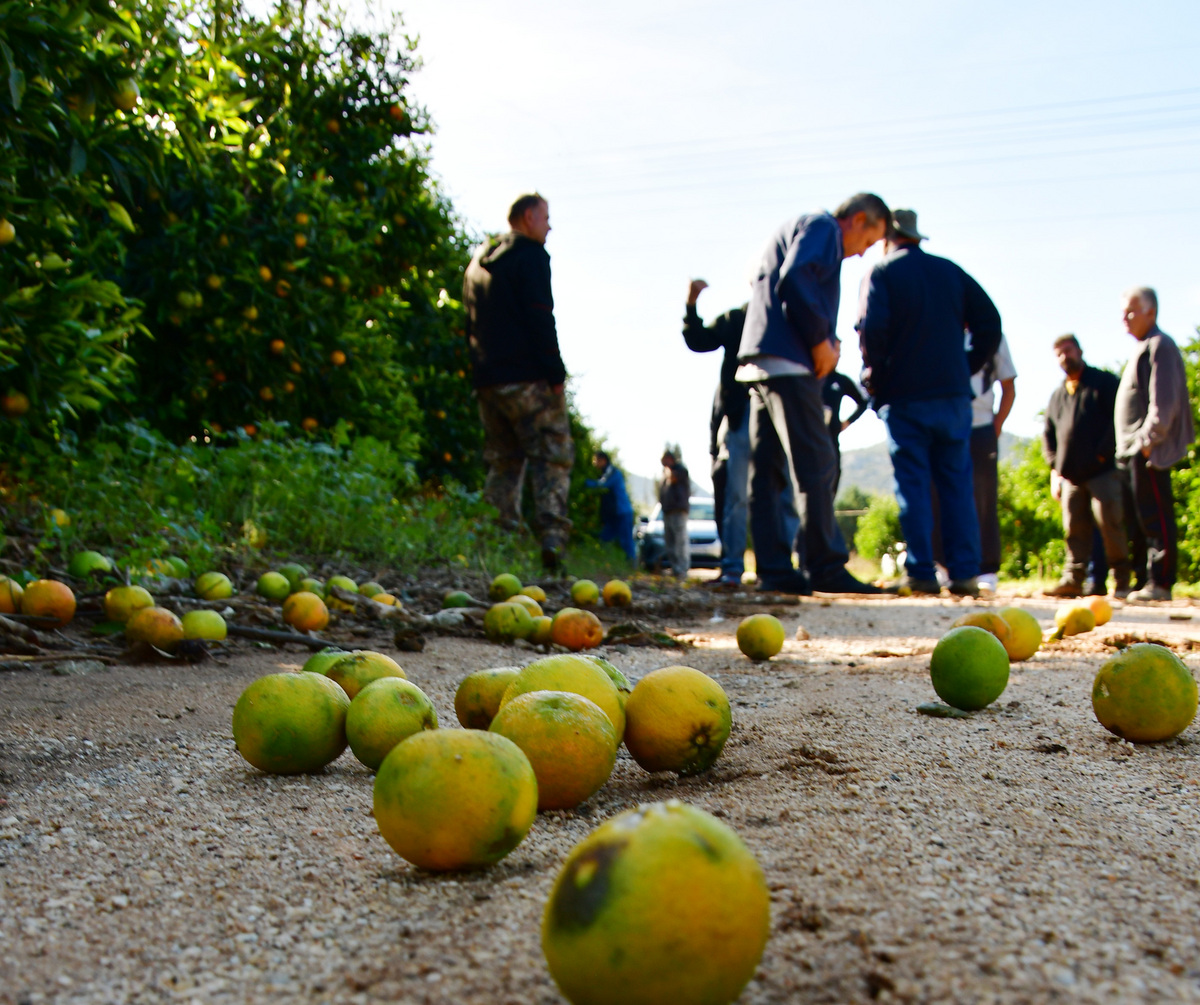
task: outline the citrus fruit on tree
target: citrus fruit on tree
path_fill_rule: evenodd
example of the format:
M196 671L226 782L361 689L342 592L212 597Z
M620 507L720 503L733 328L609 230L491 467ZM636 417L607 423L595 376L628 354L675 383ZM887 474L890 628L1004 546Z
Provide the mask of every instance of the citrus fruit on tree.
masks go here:
M417 732L438 728L437 714L428 697L413 682L397 677L386 677L374 681L363 687L351 701L346 718L346 735L352 751L357 759L368 768L376 770L394 746Z
M1111 604L1105 596L1096 595L1088 598L1085 605L1093 612L1096 627L1100 627L1110 621L1113 613L1113 609Z
M0 247L9 244L16 239L16 231L14 226L10 221L5 218L0 218ZM2 409L6 415L21 414L25 414L23 412L15 413L10 411L10 406L6 406ZM28 410L27 398L25 411ZM6 402L11 395L4 399Z
M785 637L785 631L780 621L770 614L760 613L748 617L742 620L737 629L736 638L739 649L750 659L755 661L768 660L782 650Z
M1042 632L1040 624L1034 616L1022 608L1009 606L1002 608L998 612L1010 628L1010 639L1004 644L1011 661L1021 661L1029 659L1040 649L1042 642Z
M612 771L619 742L610 719L595 703L580 695L562 691L534 691L517 696L502 707L488 729L513 741L528 757L537 779L538 810L572 808L587 799L607 781Z
M226 639L228 631L225 620L220 613L210 610L201 609L186 612L180 620L184 639L199 639L215 641L221 641Z
M595 703L608 716L614 727L617 745L620 744L625 728L625 716L617 689L606 672L589 658L573 654L561 654L540 659L524 667L508 686L501 700L501 709L509 702L523 694L541 690L564 691L579 694Z
M285 622L301 632L322 630L328 624L329 614L323 600L314 593L303 591L292 594L283 602L282 617Z
M553 621L549 616L544 615L533 618L532 625L527 641L535 645L546 645L552 642L552 629Z
M498 862L523 840L537 815L537 781L529 761L516 745L504 737L480 730L438 730L420 732L394 747L378 769L374 785L374 814L382 836L401 857L416 865L431 870L479 868Z
M195 580L194 589L197 595L203 599L208 600L224 599L233 595L233 585L229 578L223 573L216 571L210 571L201 575Z
M1064 636L1072 636L1088 632L1096 628L1096 616L1090 608L1078 603L1060 607L1055 616L1055 625L1061 629Z
M455 697L455 713L463 728L487 730L499 709L504 693L508 686L518 675L520 668L514 666L486 669L471 673L459 683Z
M603 626L594 613L571 607L566 607L557 612L552 619L551 640L555 643L577 652L583 649L596 647L603 641L604 635Z
M598 602L600 595L600 590L596 583L589 579L579 579L571 585L570 594L572 602L583 607L593 606Z
M704 811L673 800L631 809L604 823L573 848L556 879L542 917L542 945L551 976L572 1005L726 1005L737 998L758 967L770 930L769 896L761 867L734 830Z
M315 772L336 759L346 748L345 719L350 702L342 688L322 675L307 673L277 673L259 678L245 689L235 705L232 723L233 736L238 750L250 764L268 773L289 774Z
M627 606L632 603L632 592L628 582L614 579L607 582L603 588L602 595L605 604L610 607Z
M287 598L291 591L291 583L281 572L269 571L260 576L256 585L256 591L262 596L271 600L281 601Z
M1000 614L990 611L976 611L964 615L953 622L951 627L973 626L981 628L993 634L1008 651L1008 643L1011 638L1012 631L1008 623Z
M93 551L83 551L75 554L72 558L67 570L70 575L77 578L84 578L96 572L110 572L113 568L111 561L99 552Z
M349 655L348 651L333 647L326 647L309 657L302 667L302 672L312 672L324 675L332 665L344 656Z
M151 594L144 588L140 586L118 586L107 591L104 600L105 615L109 621L125 623L134 611L144 608L152 607L156 604Z
M285 577L292 586L293 592L299 586L300 582L308 576L308 572L306 568L296 563L288 563L279 567L277 571Z
M21 613L42 618L53 619L57 627L64 627L72 620L76 607L76 599L72 590L65 584L55 580L43 580L34 581L27 584L21 597Z
M1115 735L1134 742L1157 742L1176 736L1190 725L1197 712L1198 696L1197 685L1188 667L1166 647L1150 643L1139 643L1117 653L1102 665L1094 681L1092 695L1093 708L1099 722Z
M7 614L16 613L20 610L21 598L24 591L22 586L14 580L0 575L0 614Z
M463 591L450 591L443 598L442 605L443 609L456 608L464 608L474 606L474 602L471 596L467 593Z
M356 650L333 662L325 671L325 675L338 683L352 700L367 685L382 678L392 677L406 679L406 674L397 662L385 654L376 651L364 650Z
M536 585L527 585L522 587L519 593L529 597L542 605L546 604L547 597L544 589Z
M505 603L517 603L526 608L532 618L541 617L545 615L540 604L534 599L523 594L515 594Z
M633 689L625 703L626 721L624 742L634 760L648 772L673 771L682 776L696 775L709 769L720 754L730 734L732 726L731 710L726 694L716 681L694 668L682 666L659 668L643 677Z
M994 635L984 629L973 626L951 628L937 643L931 656L930 673L933 686L939 697L947 704L965 711L973 711L983 708L999 697L1007 686L1009 675L1009 657L1004 647Z
M510 573L503 573L495 576L489 588L489 599L495 602L503 601L521 591L522 585L517 577Z
M181 621L173 612L161 607L147 607L133 611L125 625L125 636L131 642L145 642L164 651L171 652L184 637L184 631Z
M498 643L507 643L519 638L526 638L532 629L532 615L522 604L505 601L491 605L484 618L484 633L490 641Z

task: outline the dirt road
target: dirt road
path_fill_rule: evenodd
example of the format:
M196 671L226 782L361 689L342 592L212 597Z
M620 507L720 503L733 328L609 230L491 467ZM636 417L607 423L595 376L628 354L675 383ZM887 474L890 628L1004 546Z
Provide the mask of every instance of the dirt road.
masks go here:
M241 643L228 656L195 666L123 666L82 676L55 676L46 670L0 676L0 1003L21 1002L560 1002L541 959L538 934L542 905L567 850L601 820L639 802L679 797L717 814L739 832L767 871L774 933L742 1002L1200 1002L1200 726L1159 747L1131 747L1101 730L1090 712L1090 678L1110 649L1100 640L1132 632L1170 641L1194 668L1187 641L1200 633L1190 607L1125 609L1110 624L1017 666L1001 702L968 720L930 719L913 711L930 698L926 654L963 605L894 600L811 602L779 610L790 638L800 623L812 634L766 665L749 664L733 646L734 618L671 625L692 633L697 647L679 657L655 648L605 652L634 679L661 665L685 661L719 679L734 705L735 731L713 773L684 782L644 773L622 752L611 782L578 811L542 814L526 841L498 866L480 873L438 876L411 869L384 844L371 817L371 774L348 753L318 777L271 778L249 768L234 751L228 724L237 694L257 675L300 664L304 654ZM471 670L529 660L533 655L470 640L442 638L399 660L452 728L455 684ZM1051 606L1031 600L1027 605L1049 624ZM383 635L357 644L389 649Z

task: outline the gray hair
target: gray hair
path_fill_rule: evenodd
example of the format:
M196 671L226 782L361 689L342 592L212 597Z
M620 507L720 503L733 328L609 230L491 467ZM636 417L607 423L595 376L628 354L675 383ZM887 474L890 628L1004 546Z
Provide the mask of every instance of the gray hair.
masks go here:
M886 203L876 194L859 192L846 200L835 210L833 215L839 220L846 220L861 212L865 214L869 225L873 225L881 221L885 223L890 229L892 220L890 210Z
M1156 292L1153 288L1146 286L1130 288L1125 295L1126 301L1135 297L1141 301L1143 307L1156 313L1158 309L1158 300Z

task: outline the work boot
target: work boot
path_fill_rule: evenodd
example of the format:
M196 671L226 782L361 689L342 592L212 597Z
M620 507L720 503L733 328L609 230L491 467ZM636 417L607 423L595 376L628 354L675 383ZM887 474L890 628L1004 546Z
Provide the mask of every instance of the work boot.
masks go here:
M1062 598L1079 598L1082 594L1081 585L1071 580L1064 579L1055 586L1043 591L1043 595L1047 597Z
M808 596L812 595L812 587L808 577L800 572L793 571L776 576L762 577L755 591L762 593L777 593Z
M971 578L951 581L948 588L951 595L958 596L968 596L977 598L979 595L979 585L976 576Z
M812 588L814 592L871 595L882 594L886 591L872 584L861 581L854 576L846 569L842 568L831 574L813 581Z
M1127 601L1134 603L1157 601L1168 601L1172 599L1172 593L1170 589L1150 583L1143 588L1128 594Z
M917 595L939 596L942 588L936 579L925 580L904 575L895 590L900 595Z

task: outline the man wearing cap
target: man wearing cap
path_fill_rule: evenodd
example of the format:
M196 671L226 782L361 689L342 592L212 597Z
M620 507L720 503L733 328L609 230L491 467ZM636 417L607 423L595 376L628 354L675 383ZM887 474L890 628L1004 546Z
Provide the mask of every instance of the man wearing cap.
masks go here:
M914 210L895 210L884 257L862 281L858 328L864 364L863 380L888 431L888 443L908 556L902 585L916 593L939 594L933 557L931 483L941 503L941 530L952 594L977 596L980 561L980 533L974 498L970 448L972 419L970 378L998 351L1002 334L999 313L980 285L954 262L924 253ZM964 348L964 331L969 332L970 348Z
M877 593L877 588L859 581L844 568L849 555L834 516L834 491L838 463L826 428L821 383L835 368L841 348L835 333L840 294L840 270L843 259L862 254L886 234L891 212L879 196L862 192L845 201L836 211L804 215L785 222L770 239L753 283L740 347L737 380L752 384L750 423L751 451L750 496L751 529L761 590L805 594L815 591L841 593ZM786 540L780 500L789 464L795 488L806 495L806 518L794 541L801 560L799 572L791 564L792 545Z

